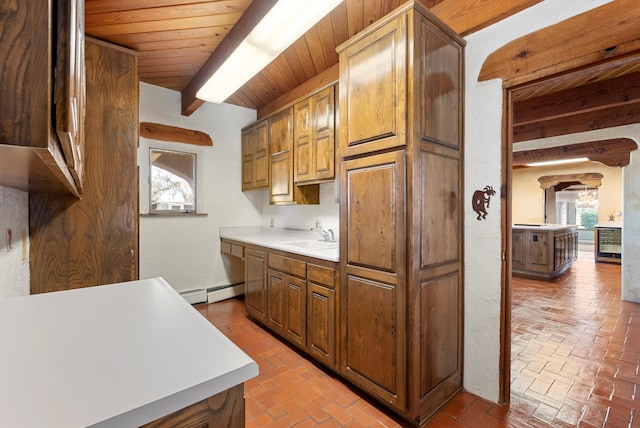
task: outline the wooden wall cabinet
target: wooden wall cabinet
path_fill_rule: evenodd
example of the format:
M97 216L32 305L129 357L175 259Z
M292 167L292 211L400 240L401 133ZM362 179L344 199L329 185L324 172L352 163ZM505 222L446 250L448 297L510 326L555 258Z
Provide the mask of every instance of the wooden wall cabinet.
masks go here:
M3 29L0 41L0 57L4 59L0 72L0 184L30 192L53 192L71 194L79 198L82 192L83 149L85 102L84 39L84 0L27 0L9 3L0 16L0 25Z
M269 117L270 153L270 203L278 205L295 204L319 204L319 185L299 186L294 183L293 165L295 161L294 157L293 108L290 107Z
M139 126L138 115L139 107L137 58L133 51L88 38L86 45L87 94L86 129L84 152L84 194L80 200L70 195L33 192L29 195L30 262L31 294L128 281L138 279L138 228L139 208L137 155Z
M335 176L335 86L330 86L294 104L294 157L295 161L294 172L294 182L301 184L308 184L319 183L333 180Z
M261 189L265 189L269 188L269 169L270 165L269 150L269 123L266 119L242 130L242 135L241 145L242 167L242 191Z
M420 425L462 388L463 288L462 251L463 229L462 134L464 41L428 11L418 0L405 4L338 47L340 67L339 95L339 131L341 167L341 223L340 232L341 288L337 296L340 320L339 371L347 378L412 423Z

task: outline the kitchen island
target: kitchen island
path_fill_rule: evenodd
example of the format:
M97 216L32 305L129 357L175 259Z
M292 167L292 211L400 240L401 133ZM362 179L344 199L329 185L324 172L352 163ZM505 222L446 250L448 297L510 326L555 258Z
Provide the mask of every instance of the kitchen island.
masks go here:
M213 426L244 426L243 382L258 375L258 365L204 318L161 278L143 280L0 300L0 427L136 427L144 425L180 427L198 417Z
M577 257L578 253L577 249L578 241L577 229L575 225L546 224L515 224L512 229L512 273L516 275L552 279L559 276L571 267L572 263Z

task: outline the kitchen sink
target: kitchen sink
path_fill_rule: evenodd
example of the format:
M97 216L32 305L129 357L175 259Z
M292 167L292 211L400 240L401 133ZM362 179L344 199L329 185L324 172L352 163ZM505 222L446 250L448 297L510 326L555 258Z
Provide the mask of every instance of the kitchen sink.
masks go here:
M318 240L300 240L298 241L293 241L283 242L280 244L294 247L315 250L337 248L338 244L337 242L330 242Z

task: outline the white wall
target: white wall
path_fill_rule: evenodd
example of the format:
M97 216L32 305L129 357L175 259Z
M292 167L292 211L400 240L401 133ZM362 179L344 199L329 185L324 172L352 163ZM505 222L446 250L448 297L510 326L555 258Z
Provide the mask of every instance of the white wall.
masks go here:
M500 305L501 297L501 226L499 193L494 196L486 220L478 221L470 203L473 192L489 184L496 190L500 189L502 125L502 86L499 80L484 82L477 81L481 67L489 54L514 39L606 3L606 0L547 0L522 12L485 29L468 36L465 57L466 64L465 111L465 199L468 203L465 207L465 339L464 388L470 392L493 401L499 398Z
M158 123L202 131L210 135L213 140L213 147L200 147L186 144L166 142L141 138L138 156L140 168L140 211L148 214L149 186L149 147L195 152L197 156L198 210L204 212L206 216L189 217L181 216L174 217L140 216L140 278L163 276L177 291L185 291L235 283L243 280L242 263L230 257L222 257L220 253L219 236L219 227L228 226L262 225L261 211L263 203L264 192L241 193L240 129L256 119L255 110L224 104L219 105L206 103L190 116L182 116L180 112L181 102L180 93L152 85L140 83L140 121Z
M27 295L30 293L29 260L28 219L29 215L28 208L28 193L6 187L0 185L0 298L4 298ZM8 230L11 230L12 238L10 243L8 239Z
M640 217L638 214L640 211L640 152L637 150L631 153L631 164L623 169L623 190L624 196L622 212L623 216L622 243L623 241L622 256L622 299L630 301L640 303L640 263L636 262L640 259ZM640 144L640 125L637 125L634 140Z

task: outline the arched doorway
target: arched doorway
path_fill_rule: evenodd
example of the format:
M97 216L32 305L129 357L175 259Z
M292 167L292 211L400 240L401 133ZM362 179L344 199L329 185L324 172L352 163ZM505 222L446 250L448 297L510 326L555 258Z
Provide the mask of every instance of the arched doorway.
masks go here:
M632 114L619 114L626 108L636 108L627 102L637 96L626 97L623 102L609 100L604 94L613 92L624 93L637 93L640 100L640 88L637 83L640 78L640 55L627 54L618 56L615 48L606 55L578 58L569 56L564 64L540 64L525 58L531 52L539 52L544 49L570 51L570 43L581 43L574 40L559 47L556 41L567 37L569 27L576 26L575 20L570 19L554 26L548 27L533 34L514 41L490 55L483 67L479 80L499 77L503 79L504 116L503 149L503 168L502 179L507 189L502 206L503 230L502 239L505 258L503 262L500 369L500 401L509 402L510 381L511 311L511 264L509 255L511 251L511 169L528 157L565 157L573 155L572 151L585 151L590 159L615 166L629 165L631 151L637 149L637 144L629 138L616 139L600 138L579 142L573 149L567 149L568 145L539 147L531 145L531 141L539 138L586 131L594 128L603 129L623 126L639 122L634 109ZM564 54L558 51L556 55L550 53L540 61L552 61L556 58L562 58ZM529 145L518 150L514 149L516 144ZM526 110L536 111L535 115L525 115ZM534 41L538 43L535 48L529 46ZM620 45L626 43L621 35ZM577 19L585 19L581 14Z

